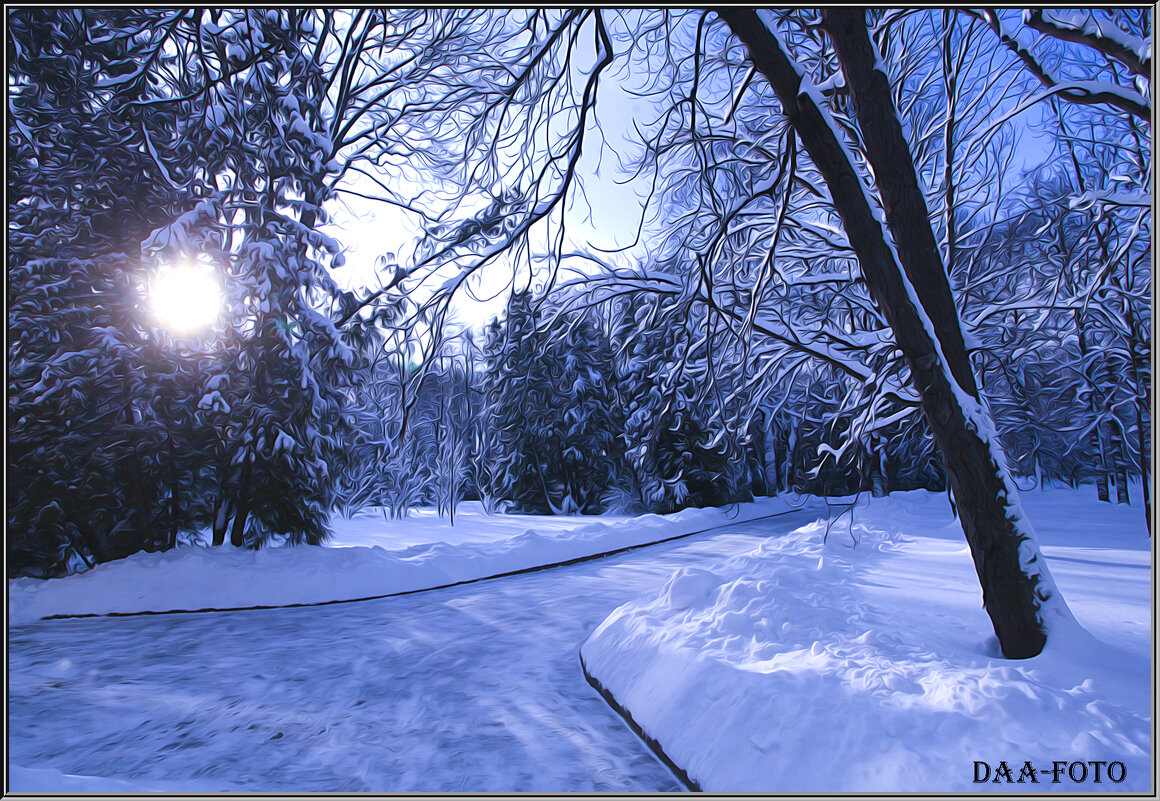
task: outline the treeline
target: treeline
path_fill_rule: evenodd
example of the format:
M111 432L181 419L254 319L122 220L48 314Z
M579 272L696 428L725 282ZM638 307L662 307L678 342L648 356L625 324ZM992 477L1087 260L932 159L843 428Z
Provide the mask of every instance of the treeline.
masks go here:
M717 506L785 492L832 496L947 487L944 470L918 406L901 391L868 409L865 387L832 365L810 360L786 382L769 382L732 328L710 331L711 312L701 303L632 285L610 297L592 289L595 281L546 298L518 291L483 336L459 335L423 364L381 347L374 366L352 395L359 436L343 495L348 508L378 504L399 515L416 506L433 506L450 516L459 500L480 500L487 509L533 513L672 512L688 506ZM1028 486L1096 484L1099 499L1129 502L1129 485L1146 474L1148 410L1145 313L1129 295L1110 322L1108 306L1057 310L1003 303L1004 293L1026 293L1026 274L1011 270L1012 288L997 282L970 287L965 314L979 319L973 349L976 368L1013 470ZM1099 260L1063 243L1034 236L1046 214L1069 215L1063 196L1054 202L1017 199L1024 213L992 228L986 244L962 255L966 269L1004 275L995 265L1042 259L1064 248L1077 270L1097 270ZM1081 243L1084 233L1073 220L1062 228Z
M468 332L448 341L439 355L421 362L405 349L383 350L354 391L352 412L358 432L343 481L346 507L382 506L398 517L417 506L432 506L453 517L457 501L478 500L488 509L538 514L669 513L688 507L719 506L788 491L827 495L943 487L945 479L920 417L891 426L834 458L852 423L841 415L841 383L818 374L794 388L795 402L764 396L727 356L716 366L710 358L723 342L703 338L681 305L640 293L576 311L563 302L517 291L510 296L505 313L478 338Z
M772 90L736 57L670 61L721 74L724 83L673 75L673 102L683 107L690 86L748 86L745 102L641 133L665 189L644 265L582 278L544 298L516 292L504 316L483 335L433 343L406 340L441 328L438 317L396 312L448 303L467 276L507 251L557 265L564 255L532 253L528 236L579 185L552 177L560 152L578 155L587 129L576 98L553 99L572 51L570 30L602 18L600 11L569 11L530 25L542 12L20 8L8 14L7 543L10 574L50 575L199 537L240 547L322 542L334 510L381 505L395 515L429 504L452 516L459 500L535 513L663 512L787 491L828 495L944 487L945 479L905 361L856 264L816 172L772 114ZM1014 138L966 135L996 130L982 89L951 80L951 53L992 57L981 16L914 14L919 38L886 36L906 46L888 59L918 101L906 105L904 125L928 155L922 174L974 375L1012 470L1030 481L1095 482L1101 498L1124 501L1137 479L1147 501L1151 467L1151 132L1138 117L1052 101L1054 151L1042 168L1016 181L999 175L1015 153ZM339 291L330 271L342 264L342 245L321 231L344 178L385 165L452 190L415 259L360 297ZM149 314L148 284L158 268L185 260L212 266L225 298L221 319L201 337L176 337ZM561 113L569 135L513 173L493 130L519 93L531 132ZM799 43L831 75L834 64L811 22ZM721 55L737 45L721 22L705 13ZM1150 35L1149 15L1116 14L1125 30ZM423 56L392 67L381 56L404 51ZM452 275L431 298L425 280ZM840 92L832 110L851 127ZM458 217L491 196L474 220ZM1025 75L1015 94L1038 87ZM1093 65L1068 58L1078 75ZM693 12L657 12L691 21Z

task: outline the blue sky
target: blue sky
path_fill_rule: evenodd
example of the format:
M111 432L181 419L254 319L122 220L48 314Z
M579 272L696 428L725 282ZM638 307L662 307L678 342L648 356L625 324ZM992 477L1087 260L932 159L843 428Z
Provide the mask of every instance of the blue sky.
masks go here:
M636 145L634 123L655 116L654 100L630 95L625 86L639 86L644 76L640 62L620 62L602 76L596 103L601 127L587 130L581 166L583 196L566 210L565 221L571 246L578 251L592 248L604 251L632 245L641 222L644 200L651 186L648 174L627 183L616 154L631 156ZM406 263L422 230L417 216L393 206L345 195L332 206L332 233L347 246L347 265L335 274L345 288L379 287L375 266L385 258ZM502 259L471 281L471 294L458 298L455 305L462 319L477 327L502 311L506 290L512 282L512 264ZM1053 146L1050 136L1035 129L1051 108L1042 103L1027 110L1011 122L1018 138L1009 179L1017 181L1021 172L1046 162ZM632 23L632 12L606 13L606 20L623 34ZM988 31L980 41L992 44L1006 70L1012 70L1010 58ZM998 109L1012 107L1011 97L996 100L986 118L993 118ZM631 36L613 37L620 54L632 41ZM642 255L648 247L641 243L633 251ZM667 95L661 94L659 102L668 102ZM975 69L987 69L985 60ZM1017 15L1009 19L1014 27Z

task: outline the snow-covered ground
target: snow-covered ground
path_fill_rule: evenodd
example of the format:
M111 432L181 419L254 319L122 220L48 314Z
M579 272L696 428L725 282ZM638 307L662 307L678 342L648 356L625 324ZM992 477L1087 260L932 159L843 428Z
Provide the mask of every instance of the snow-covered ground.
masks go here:
M1024 494L1024 504L1057 582L1080 625L1057 630L1043 655L1017 662L1002 658L981 605L981 593L963 536L943 497L912 492L870 502L837 523L813 522L712 567L692 567L676 572L655 593L616 609L585 643L581 652L588 671L691 778L708 791L850 792L1147 791L1151 786L1151 547L1139 508L1098 504L1090 491L1051 490Z
M1090 489L1026 493L1023 501L1061 590L1083 628L1054 638L1043 656L1019 662L998 657L965 543L942 495L914 492L874 501L826 526L826 504L766 500L731 510L692 510L664 518L490 518L466 508L454 528L429 516L386 522L379 514L338 522L334 547L244 551L196 548L136 557L64 579L9 581L9 789L56 792L205 791L666 791L680 787L585 681L576 655L674 761L709 791L1147 791L1151 776L1151 552L1140 509L1097 504ZM584 556L756 517L757 521L572 566L418 594L347 605L153 617L39 621L48 615L314 603L436 586ZM1080 760L1123 763L1124 781L1094 784L1072 785L1066 767ZM973 783L979 761L994 775L1003 760L1015 778L1030 759L1040 783ZM1052 761L1066 764L1057 784L1051 784Z
M11 629L9 636L9 755L14 790L182 792L350 792L679 791L683 786L588 684L580 668L578 646L614 608L654 587L676 569L748 550L761 540L813 519L814 512L800 511L591 562L410 595L339 605L194 614L39 621Z
M432 588L576 559L709 529L719 525L783 513L806 501L771 498L725 508L687 509L675 514L628 517L485 515L477 503L461 503L453 525L430 510L420 510L401 520L387 519L377 510L331 521L334 533L326 547L280 547L254 551L229 547L209 548L193 545L159 553L141 553L74 575L51 580L25 578L8 581L9 625L21 625L49 616L233 608L317 603L373 597Z

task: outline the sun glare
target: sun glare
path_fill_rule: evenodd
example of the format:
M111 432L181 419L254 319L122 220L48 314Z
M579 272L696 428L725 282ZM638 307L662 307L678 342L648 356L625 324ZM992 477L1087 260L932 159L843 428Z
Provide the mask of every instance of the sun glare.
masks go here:
M161 268L154 277L150 287L150 297L154 313L164 325L176 333L185 335L194 333L213 324L220 312L222 304L221 290L211 269L190 264Z

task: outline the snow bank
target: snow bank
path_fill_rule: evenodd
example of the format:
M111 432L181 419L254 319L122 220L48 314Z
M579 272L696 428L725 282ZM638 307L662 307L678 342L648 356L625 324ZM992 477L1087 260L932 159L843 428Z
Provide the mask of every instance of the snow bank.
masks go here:
M791 508L784 499L765 499L725 509L687 509L674 514L600 518L586 517L488 516L469 506L454 525L430 513L395 521L369 515L334 521L335 535L329 547L280 547L254 551L229 547L184 547L161 553L140 553L76 575L46 580L23 578L8 581L9 625L23 625L48 616L190 610L305 604L354 599L425 589L585 557L674 537L726 524L782 513Z
M1017 662L1000 657L964 539L942 496L917 491L871 502L830 528L820 520L721 564L712 571L685 568L673 574L656 595L619 607L593 633L580 652L587 671L704 791L821 792L1146 791L1151 783L1150 612L1150 545L1139 508L1113 507L1065 489L1025 494L1024 505L1037 527L1057 582L1081 624L1056 633L1041 656ZM1097 784L1090 764L1084 785L1071 782L1066 766L1053 784L1054 762L1119 762L1125 770ZM1004 760L1016 781L1029 759L1039 783L994 781Z

